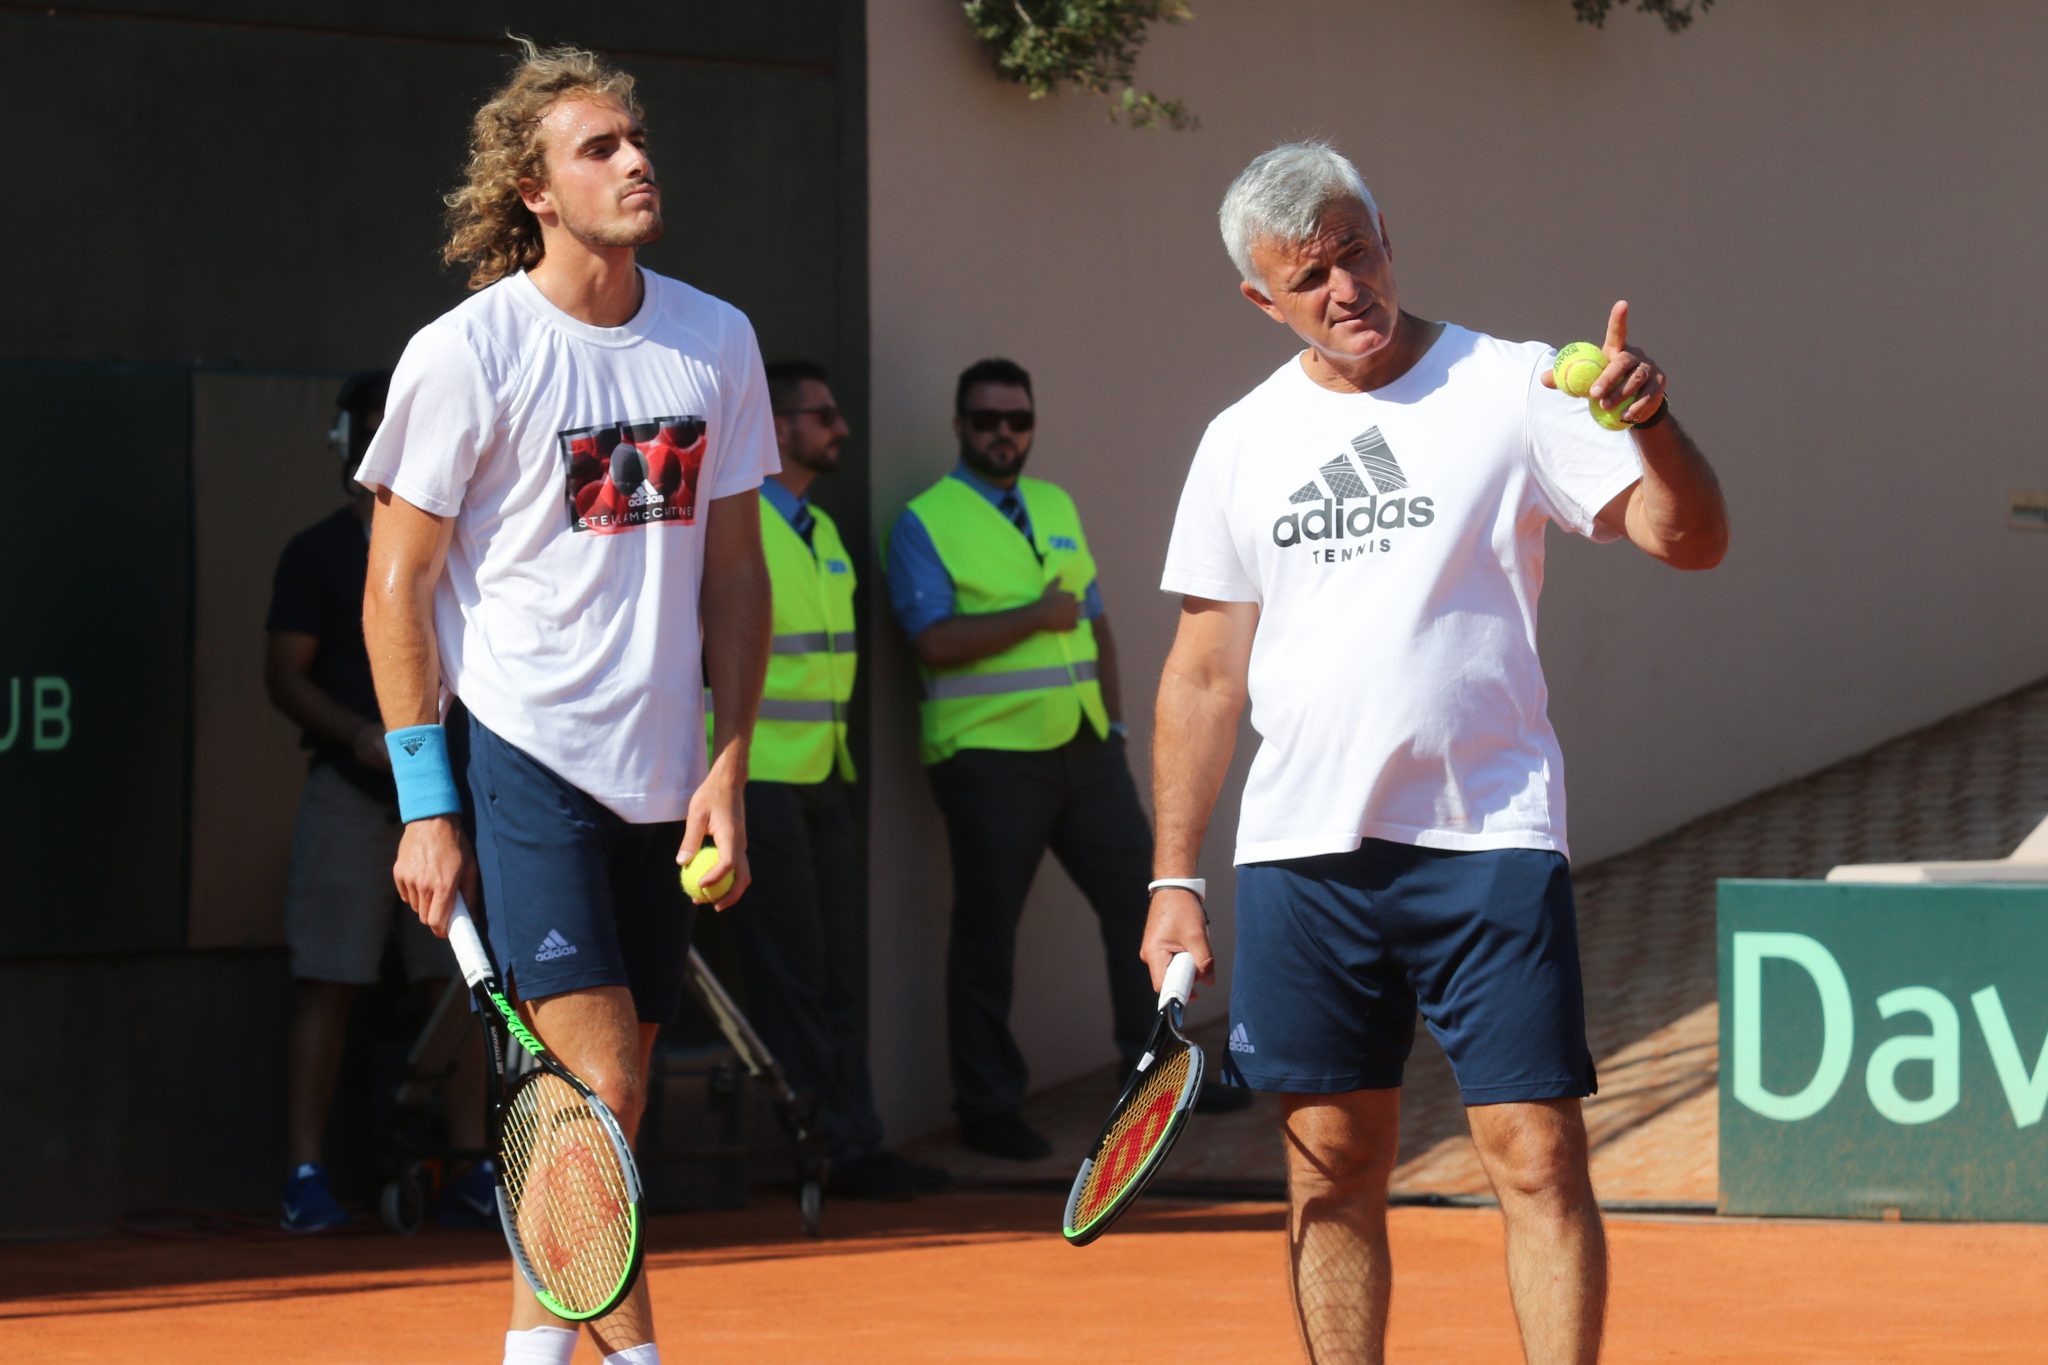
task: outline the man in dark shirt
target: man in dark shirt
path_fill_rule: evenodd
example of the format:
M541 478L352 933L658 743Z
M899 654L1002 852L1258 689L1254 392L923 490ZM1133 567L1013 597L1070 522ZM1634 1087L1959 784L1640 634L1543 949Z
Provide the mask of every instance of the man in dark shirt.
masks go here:
M321 1141L339 1069L348 1013L357 988L377 981L387 940L395 931L409 976L416 982L441 980L453 965L447 951L399 900L389 871L402 829L361 627L371 494L347 481L382 416L389 372L351 375L337 396L338 413L328 436L340 457L351 502L290 540L279 560L267 620L265 684L273 705L301 727L301 744L311 755L291 851L286 896L286 938L297 988L288 1046L288 1174L282 1224L293 1231L320 1231L348 1221L321 1164ZM445 1192L442 1221L459 1221L480 1183L483 1212L489 1208L489 1172L483 1170ZM449 1137L457 1145L481 1145L479 1106L450 1102L450 1119L466 1129Z

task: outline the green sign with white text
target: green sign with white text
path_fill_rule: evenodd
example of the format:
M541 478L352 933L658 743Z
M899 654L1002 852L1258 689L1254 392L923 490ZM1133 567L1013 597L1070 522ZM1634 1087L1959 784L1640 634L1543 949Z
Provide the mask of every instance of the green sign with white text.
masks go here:
M190 374L178 369L0 364L0 409L7 413L18 495L0 550L0 845L0 904L8 909L0 957L176 949L186 944L187 816L191 625Z
M1894 885L1779 881L1722 881L1719 888L1720 1122L1720 1208L1725 1213L2022 1221L2048 1220L2048 886Z

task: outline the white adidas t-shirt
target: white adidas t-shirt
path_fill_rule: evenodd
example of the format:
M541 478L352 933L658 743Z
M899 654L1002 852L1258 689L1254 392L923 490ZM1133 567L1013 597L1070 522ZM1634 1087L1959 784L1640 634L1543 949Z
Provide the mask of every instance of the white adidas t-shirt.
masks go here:
M1562 766L1535 644L1546 522L1605 540L1595 516L1641 475L1632 436L1599 428L1585 404L1541 385L1555 352L1541 343L1509 343L1449 325L1407 375L1368 394L1340 394L1315 385L1295 358L1212 422L1196 454L1177 513L1162 584L1168 592L1261 605L1249 668L1251 723L1262 740L1246 782L1235 862L1255 863L1352 850L1366 837L1455 851L1514 847L1567 850Z
M698 602L719 585L704 582L705 526L717 499L755 488L780 467L765 382L753 330L739 310L688 285L642 270L646 294L637 316L617 329L585 325L554 307L522 272L480 291L415 335L394 372L385 417L356 478L455 523L444 576L435 591L435 618L444 683L490 729L631 823L679 820L706 772Z

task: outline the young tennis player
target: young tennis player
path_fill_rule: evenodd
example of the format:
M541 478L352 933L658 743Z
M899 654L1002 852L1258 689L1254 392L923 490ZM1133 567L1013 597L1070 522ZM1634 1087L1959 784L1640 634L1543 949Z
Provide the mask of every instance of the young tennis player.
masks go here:
M1665 373L1627 338L1627 305L1611 313L1595 400L1635 425L1617 432L1552 386L1553 351L1539 343L1509 343L1401 310L1385 223L1354 166L1326 144L1287 144L1254 160L1226 193L1220 223L1246 299L1308 347L1212 422L1195 456L1177 513L1162 585L1184 602L1159 690L1155 739L1156 876L1144 951L1156 981L1177 949L1192 952L1206 977L1213 962L1192 874L1246 700L1261 741L1242 796L1229 1059L1254 1088L1282 1093L1291 1189L1291 1279L1299 1327L1313 1361L1380 1361L1391 1285L1384 1206L1398 1138L1399 1086L1418 1008L1448 1053L1505 1220L1510 1289L1530 1361L1590 1361L1598 1355L1606 1284L1604 1237L1590 1182L1580 1098L1596 1088L1583 1022L1561 765L1534 638L1547 523L1603 541L1624 538L1676 568L1709 569L1722 558L1729 531L1715 475L1667 410Z
M662 200L631 79L582 51L525 46L512 78L476 113L466 184L452 196L447 260L469 265L475 295L416 334L394 373L384 423L357 477L377 491L364 624L405 826L393 875L404 900L444 936L458 889L475 905L479 879L492 950L542 1041L601 1097L630 1137L643 1107L650 1045L679 1002L692 918L676 873L709 834L721 855L705 882L736 872L719 908L737 901L748 883L742 792L768 649L769 598L755 490L778 465L765 383L751 327L731 305L638 267L634 253L662 233ZM568 1362L578 1338L516 1278L506 1362ZM644 1279L615 1311L590 1323L606 1361L642 1365L658 1360ZM708 761L700 687L709 676L717 727Z

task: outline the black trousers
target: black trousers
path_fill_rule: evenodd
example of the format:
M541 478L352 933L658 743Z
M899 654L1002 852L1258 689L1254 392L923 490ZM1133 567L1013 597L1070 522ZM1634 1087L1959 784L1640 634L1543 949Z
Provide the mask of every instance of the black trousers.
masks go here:
M752 885L729 921L739 948L751 1022L789 1074L793 1085L819 1103L818 1121L834 1160L844 1160L880 1148L883 1128L875 1108L867 1048L867 947L862 874L848 790L836 777L812 785L751 781L744 790Z
M1109 984L1116 1046L1126 1064L1136 1063L1157 1012L1147 969L1137 956L1146 915L1152 851L1151 831L1138 799L1120 738L1099 741L1085 726L1075 741L1041 753L964 749L927 771L948 830L954 895L947 972L949 1047L955 1109L967 1119L1017 1110L1029 1086L1025 1059L1009 1029L1016 930L1033 876L1049 847L1089 902L1098 919Z

